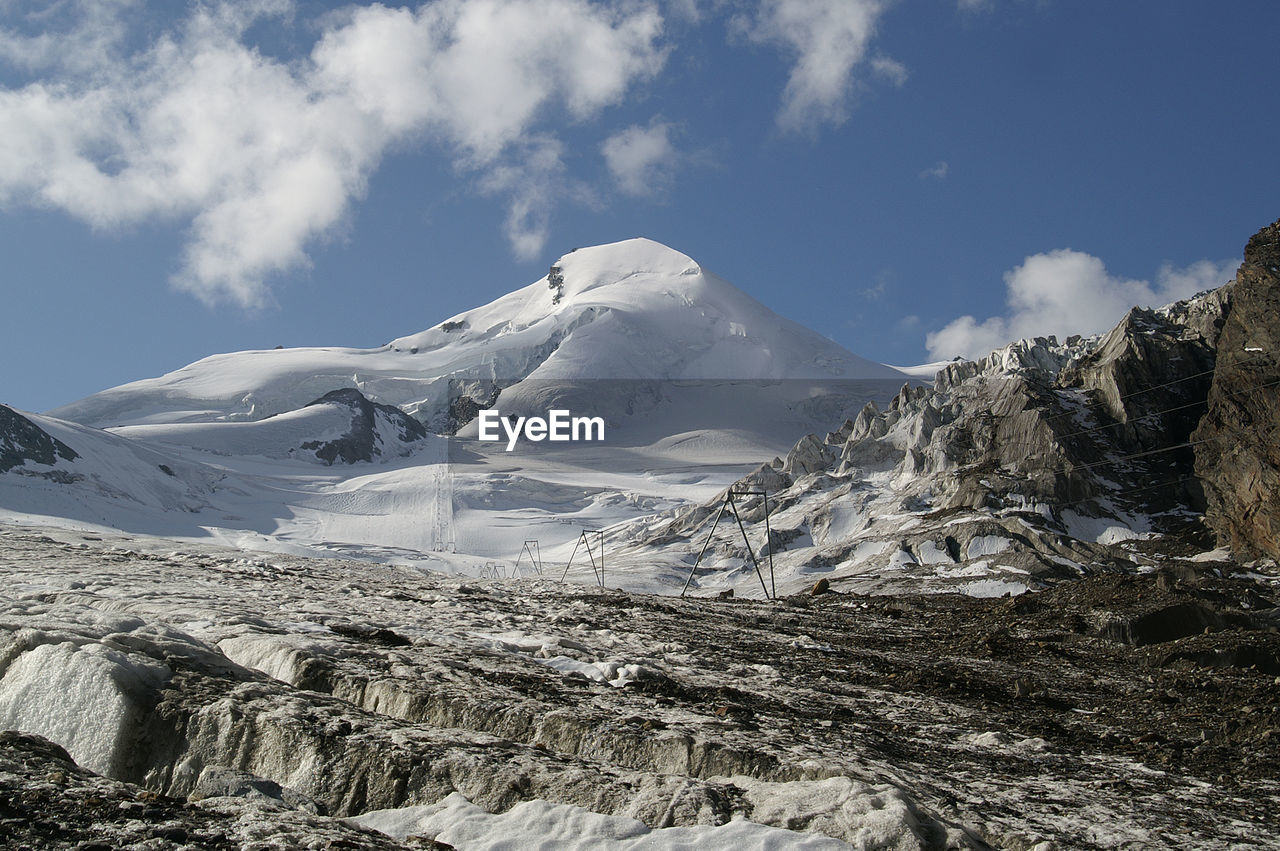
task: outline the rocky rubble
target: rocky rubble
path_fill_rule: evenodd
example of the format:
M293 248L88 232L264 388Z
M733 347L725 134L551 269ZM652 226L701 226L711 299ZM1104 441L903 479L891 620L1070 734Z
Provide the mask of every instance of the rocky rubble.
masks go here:
M1206 848L1280 841L1277 746L1275 576L1229 577L1230 564L1179 560L1146 576L1101 576L1012 600L946 596L865 597L836 593L780 601L684 600L578 588L547 581L467 582L388 567L240 553L9 527L0 534L0 556L10 580L0 599L0 726L43 735L65 748L80 766L134 786L128 796L166 796L164 820L195 836L214 800L224 816L269 823L280 812L279 830L340 830L331 817L438 801L456 791L493 813L534 798L638 819L653 827L722 823L733 817L821 833L873 847L1070 847L1169 846ZM14 828L34 832L46 817L35 804L8 809Z
M108 851L119 848L176 849L307 848L388 849L405 847L381 834L270 802L251 802L239 797L210 797L197 803L178 799L92 773L76 765L64 749L42 737L9 731L0 733L0 835L8 849L75 849L79 851Z

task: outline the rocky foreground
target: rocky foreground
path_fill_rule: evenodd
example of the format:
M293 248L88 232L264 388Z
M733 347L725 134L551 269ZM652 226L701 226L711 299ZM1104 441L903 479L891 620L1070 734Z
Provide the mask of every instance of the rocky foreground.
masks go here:
M244 553L154 540L4 526L0 531L0 727L41 735L0 735L0 830L12 847L395 847L400 842L341 820L373 810L438 802L455 791L494 814L533 798L638 819L652 827L724 823L735 818L834 837L861 848L1212 848L1280 845L1280 612L1280 570L1166 556L1162 568L1140 575L1100 574L1023 597L797 595L777 602L662 598L532 581L468 582L384 566Z

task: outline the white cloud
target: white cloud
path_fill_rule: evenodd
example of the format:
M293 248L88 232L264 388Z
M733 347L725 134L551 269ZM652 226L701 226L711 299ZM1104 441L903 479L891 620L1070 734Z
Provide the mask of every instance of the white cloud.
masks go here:
M934 179L941 180L946 178L949 172L949 166L947 162L939 160L933 167L921 171L918 176L921 179Z
M127 29L120 17L122 11L139 5L142 0L74 0L70 2L54 3L39 11L25 13L22 22L39 28L37 32L29 34L9 29L0 30L0 60L28 72L36 72L56 68L75 73L90 72L112 56L126 37ZM7 10L1 5L0 13Z
M245 30L264 15L283 16L294 12L289 0L238 0L200 5L179 25L132 54L122 49L136 0L76 0L74 27L34 34L0 30L0 59L46 76L21 88L0 90L0 206L32 204L56 208L102 229L159 219L190 223L189 239L175 283L207 300L228 298L246 306L262 302L267 277L305 263L307 245L338 224L388 147L432 139L442 144L462 169L480 173L485 190L508 196L507 233L518 256L530 257L545 243L550 206L558 199L581 194L565 187L560 145L536 125L557 104L582 120L621 100L635 83L656 75L665 61L661 17L651 3L593 4L583 0L437 0L413 10L372 5L325 17L321 36L309 57L286 64L245 44Z
M632 126L612 136L604 142L601 149L610 172L622 192L636 196L651 195L664 189L670 183L672 172L678 161L678 155L670 140L670 124L655 122L648 127Z
M589 205L595 200L586 186L568 176L563 160L564 145L551 135L538 135L518 143L509 159L490 167L481 182L481 190L489 194L503 194L509 197L508 213L503 229L517 258L527 261L536 258L546 243L549 232L551 211L560 200L568 199Z
M1234 277L1238 264L1237 260L1227 260L1217 263L1207 260L1200 260L1180 270L1167 263L1163 264L1157 275L1157 290L1165 296L1165 303L1184 298L1194 294L1219 287Z
M865 300L877 301L883 298L886 293L886 283L882 276L874 286L860 290L860 296Z
M854 69L866 60L868 47L888 0L760 0L756 17L747 27L748 35L756 41L782 45L797 56L783 95L783 106L778 118L779 125L791 130L811 129L822 123L840 124L846 119L848 99L854 83ZM872 71L899 85L905 80L906 68L888 57L877 57L872 63Z
M903 87L909 76L909 72L904 64L885 56L877 56L871 60L870 65L875 75L883 79L896 87Z
M1112 327L1131 306L1159 306L1225 283L1234 273L1235 261L1218 263L1202 260L1180 270L1168 265L1161 268L1154 285L1147 281L1111 277L1100 258L1077 251L1063 249L1027 257L1023 264L1005 274L1008 315L979 322L972 316L961 316L939 331L929 333L925 341L931 357L938 360L959 356L978 358L1007 343L1032 336L1099 333Z
M697 0L666 0L666 6L669 17L695 25L701 22L702 13Z

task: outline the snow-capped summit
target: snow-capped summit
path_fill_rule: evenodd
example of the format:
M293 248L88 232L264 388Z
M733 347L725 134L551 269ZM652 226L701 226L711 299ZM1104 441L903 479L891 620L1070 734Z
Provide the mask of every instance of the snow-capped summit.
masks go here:
M547 276L484 307L459 314L437 328L392 342L393 348L433 352L474 349L483 352L495 378L775 379L780 378L902 378L894 369L862 359L807 328L783 318L722 279L703 270L692 258L649 239L637 239L577 250L558 259Z
M298 408L334 389L355 388L371 399L416 413L439 404L452 378L487 379L506 387L526 379L906 379L903 373L857 356L815 332L782 317L679 252L643 238L573 251L559 259L544 277L482 307L463 312L434 327L375 349L309 348L251 351L211 356L174 372L110 389L50 412L54 416L98 427L139 424L257 420Z

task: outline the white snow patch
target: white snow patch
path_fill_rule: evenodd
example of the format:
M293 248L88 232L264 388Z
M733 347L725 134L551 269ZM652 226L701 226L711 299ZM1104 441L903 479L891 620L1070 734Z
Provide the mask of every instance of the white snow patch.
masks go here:
M891 368L922 381L933 381L937 373L949 366L953 361L944 360L924 364L905 366L891 366Z
M991 572L990 563L984 560L980 560L948 569L940 569L936 571L936 575L941 578L949 579L984 576Z
M306 661L317 656L332 656L336 652L333 648L296 634L280 635L268 635L251 633L221 640L217 646L228 659L242 666L256 670L282 682L296 685L301 667Z
M959 588L959 592L972 597L983 598L1002 597L1006 595L1018 596L1028 591L1026 584L998 579L985 579L967 583Z
M918 563L915 557L908 551L900 548L892 554L887 565L887 569L902 569L911 566L916 566Z
M926 848L929 829L939 827L903 790L887 784L873 786L842 776L813 781L767 782L736 775L728 780L746 791L746 800L753 805L752 817L765 824L804 824L808 830L845 838L853 847L862 849Z
M861 563L882 554L893 545L887 541L865 541L856 545L849 557L849 560L855 563Z
M924 565L950 564L955 563L945 547L939 547L934 541L925 541L917 546L917 553L920 563Z
M579 674L596 682L605 683L618 688L622 687L631 682L655 676L654 672L640 664L613 661L597 662L582 662L563 655L535 660L564 674Z
M1013 545L1013 541L1008 538L997 535L986 535L973 538L966 549L966 558L971 559L994 555L1008 551Z
M1203 552L1189 558L1188 560L1195 562L1208 562L1231 561L1231 554L1229 548L1221 547L1210 551Z
M965 737L960 741L974 747L985 749L1012 749L1032 753L1041 753L1050 749L1047 741L1040 737L1025 738L1015 741L1008 734L998 731L987 731L989 732L971 734Z
M19 656L5 671L0 684L0 728L39 734L64 747L79 765L104 775L115 775L136 746L135 735L149 704L148 695L162 687L172 673L163 665L95 643L79 647L70 642L40 645Z
M662 849L696 849L700 851L739 851L743 848L812 851L834 851L851 847L845 843L822 835L805 834L737 819L721 826L700 826L651 829L635 819L598 814L580 807L537 800L522 802L503 814L492 814L455 792L436 804L370 812L346 820L402 840L410 835L434 838L438 842L469 851L513 849L524 851L644 851Z
M1107 545L1129 540L1148 540L1154 534L1146 529L1132 527L1150 526L1143 518L1128 518L1130 525L1122 525L1115 518L1107 517L1099 518L1084 516L1070 510L1063 510L1060 515L1070 537Z

